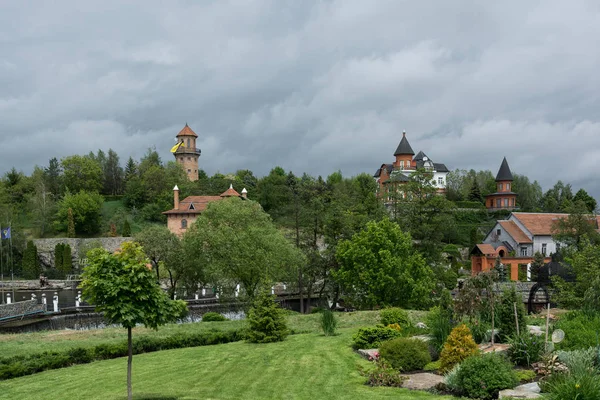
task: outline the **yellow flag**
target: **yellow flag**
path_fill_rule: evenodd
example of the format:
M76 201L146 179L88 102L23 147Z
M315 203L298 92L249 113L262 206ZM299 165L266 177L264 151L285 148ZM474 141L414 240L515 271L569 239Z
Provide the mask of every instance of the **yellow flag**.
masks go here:
M178 142L176 145L171 148L170 152L174 153L175 152L184 144L183 140L182 142Z

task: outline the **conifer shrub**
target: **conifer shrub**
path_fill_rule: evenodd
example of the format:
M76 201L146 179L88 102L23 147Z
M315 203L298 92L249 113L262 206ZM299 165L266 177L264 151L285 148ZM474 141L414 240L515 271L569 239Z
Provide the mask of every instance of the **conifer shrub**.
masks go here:
M526 329L526 314L521 296L517 295L514 285L509 289L504 291L500 299L500 301L496 309L496 326L500 331L500 336L501 340L506 341L512 336L518 335L521 332L517 332L514 309L516 303L517 312L519 324L519 329L522 331Z
M429 352L428 345L423 341L418 339L406 338L401 337L391 340L382 343L379 349L380 358L386 361L394 368L403 372L409 372L423 369L431 360L431 356Z
M122 230L121 235L121 236L126 237L130 237L131 235L131 228L128 219L125 219Z
M55 245L54 256L54 266L56 270L62 270L63 260L64 248L64 244L62 243L58 243Z
M495 353L488 353L467 358L460 364L460 368L457 373L456 380L461 393L471 398L478 399L489 399L496 398L500 390L509 389L513 388L518 384L518 380L510 362L504 357Z
M274 296L270 295L267 291L262 291L255 299L249 311L248 316L249 327L247 340L252 343L265 343L281 341L285 339L289 333L286 324L285 313L278 305L275 301Z
M321 327L326 337L327 336L331 336L335 335L336 330L337 326L337 320L334 314L331 310L327 309L321 313Z
M372 327L360 328L357 333L353 337L353 342L352 347L357 350L360 349L367 349L378 348L381 343L401 336L401 332L391 328L378 325L379 326Z
M62 249L63 249L62 263L61 268L60 268L64 275L70 274L71 273L73 269L72 258L72 252L71 248L69 244L64 244Z
M227 321L228 319L224 316L218 313L214 312L208 312L202 315L202 321L205 322L214 322Z
M387 308L380 311L380 322L385 326L393 324L397 324L404 328L412 325L409 315L406 311L400 308Z
M441 364L440 371L443 373L451 370L455 365L460 363L469 357L478 353L478 348L473 338L469 329L465 324L461 324L453 329L447 339L443 347L440 357Z

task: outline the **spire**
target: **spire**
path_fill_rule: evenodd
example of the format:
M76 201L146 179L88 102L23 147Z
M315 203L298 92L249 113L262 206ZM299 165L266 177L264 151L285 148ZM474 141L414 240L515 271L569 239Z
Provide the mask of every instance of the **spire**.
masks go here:
M496 177L496 181L513 181L513 176L509 167L509 166L505 156Z
M411 147L406 138L406 133L407 132L403 131L403 136L394 154L394 156L401 155L413 155L415 154Z

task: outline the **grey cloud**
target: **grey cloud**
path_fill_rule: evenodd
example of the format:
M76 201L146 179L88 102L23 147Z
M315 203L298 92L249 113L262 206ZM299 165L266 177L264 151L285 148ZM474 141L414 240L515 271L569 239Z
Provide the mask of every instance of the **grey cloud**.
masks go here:
M373 171L383 162L390 162L404 128L412 145L451 168L497 169L504 154L514 171L538 180L546 189L559 179L584 187L600 199L600 184L595 176L600 145L600 123L596 114L600 104L600 59L595 38L600 36L600 6L588 1L530 3L513 1L494 3L466 0L461 2L337 1L250 0L246 1L172 2L145 1L124 3L116 0L101 2L8 2L0 16L0 174L13 166L29 172L35 164L46 164L49 157L114 148L123 159L141 156L147 147L155 146L166 161L175 135L186 121L200 135L201 167L209 173L247 168L260 175L276 165L299 172L326 175L340 168L347 175Z

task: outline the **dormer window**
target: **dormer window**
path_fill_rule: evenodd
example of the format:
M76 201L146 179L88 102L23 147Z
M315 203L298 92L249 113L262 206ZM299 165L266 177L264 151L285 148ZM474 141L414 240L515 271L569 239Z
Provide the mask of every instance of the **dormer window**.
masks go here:
M195 208L193 204L194 203L190 203L189 210L195 210Z

